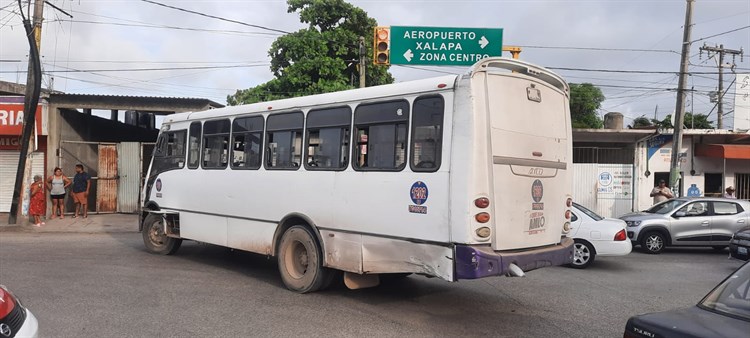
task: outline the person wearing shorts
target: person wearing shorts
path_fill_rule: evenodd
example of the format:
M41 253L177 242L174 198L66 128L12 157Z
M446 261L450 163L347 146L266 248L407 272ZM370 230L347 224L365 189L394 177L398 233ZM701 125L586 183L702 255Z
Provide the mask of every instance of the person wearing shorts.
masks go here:
M50 196L52 203L52 212L51 219L58 216L58 209L59 211L59 218L64 219L64 200L66 192L66 188L71 185L72 181L63 174L61 168L57 167L53 169L53 174L47 180L47 187L50 191Z
M87 218L87 203L88 195L91 183L91 178L89 174L85 172L82 164L78 164L75 166L76 174L73 179L72 188L72 195L76 206L75 211L74 218L78 217L80 208L81 215L85 218Z

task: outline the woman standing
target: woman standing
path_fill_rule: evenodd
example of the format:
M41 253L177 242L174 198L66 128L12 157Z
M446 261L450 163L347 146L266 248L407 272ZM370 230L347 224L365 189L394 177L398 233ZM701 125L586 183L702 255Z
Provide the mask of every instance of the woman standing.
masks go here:
M57 217L57 210L59 210L59 215L60 219L64 219L64 200L66 188L73 182L63 174L61 168L56 167L52 176L47 179L48 187L53 205L52 206L52 213L51 218Z
M31 191L29 210L30 215L32 215L34 219L34 226L39 227L45 224L41 218L46 212L46 196L44 185L42 180L42 176L38 175L34 175L34 182L31 186L30 193Z

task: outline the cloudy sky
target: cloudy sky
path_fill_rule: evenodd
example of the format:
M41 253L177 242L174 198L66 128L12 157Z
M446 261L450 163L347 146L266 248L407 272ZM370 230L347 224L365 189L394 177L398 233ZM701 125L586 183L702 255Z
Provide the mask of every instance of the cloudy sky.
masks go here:
M602 113L613 111L625 114L627 125L637 116L653 117L655 112L662 118L674 111L686 0L619 0L433 1L351 1L352 4L363 9L381 25L504 28L504 45L522 46L521 59L554 69L570 83L590 82L600 87L607 98L602 107ZM198 15L139 0L48 0L54 5L72 15L72 19L49 6L45 6L42 47L44 86L71 93L209 98L223 104L229 94L270 80L268 49L280 33ZM708 94L718 87L717 58L698 49L705 44L737 50L745 48L744 59L727 57L724 63L734 63L736 73L750 73L750 0L697 0L694 7L689 85L696 90L688 98L687 111L708 114L715 121L717 112ZM285 0L153 0L166 5L281 31L293 31L303 28L296 13L287 13ZM24 83L28 45L25 39L17 0L0 0L0 80ZM462 67L416 67L392 66L390 70L397 82L465 71ZM735 74L726 66L724 79L726 124L732 127Z

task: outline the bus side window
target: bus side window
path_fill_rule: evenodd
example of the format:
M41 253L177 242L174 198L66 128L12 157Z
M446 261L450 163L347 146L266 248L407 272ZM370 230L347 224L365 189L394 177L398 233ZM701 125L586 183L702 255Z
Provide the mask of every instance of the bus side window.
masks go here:
M302 135L304 124L304 115L300 112L269 115L267 119L266 132L266 161L265 165L266 169L288 169L295 170L299 168L302 160Z
M412 121L412 128L410 160L411 169L416 172L432 172L437 171L440 166L442 143L444 104L442 96L429 96L427 97L420 97L415 100L413 104Z
M228 162L229 150L229 140L230 124L228 119L222 119L224 120L207 121L204 123L203 144L203 150L202 167L205 169L225 169Z
M189 130L188 153L188 169L195 169L199 167L200 157L200 151L202 135L201 134L201 122L196 121L196 122L191 123Z
M342 107L317 110L311 110L307 115L307 135L305 168L309 170L340 170L345 169L348 164L349 144L349 136L351 121L351 111L349 107Z
M356 170L383 171L400 171L405 167L406 156L407 129L409 114L409 103L403 100L361 105L356 108L354 117L355 133L354 131L356 145L354 149L352 158L353 166Z
M263 116L254 116L252 117L245 117L237 118L233 121L232 128L232 140L231 169L258 169L261 164L261 149L263 133Z

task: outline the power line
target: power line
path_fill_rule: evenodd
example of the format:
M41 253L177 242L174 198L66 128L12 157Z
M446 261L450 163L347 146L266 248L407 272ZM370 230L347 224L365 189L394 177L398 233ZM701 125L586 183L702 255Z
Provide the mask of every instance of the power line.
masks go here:
M194 11L172 6L149 0L141 0L141 1L168 8L189 13L211 18L242 25L261 29L280 33L289 34L290 32L258 25L249 24L239 21L224 18L199 12Z
M277 36L282 35L278 33L258 32L252 32L229 30L217 30L201 28L181 27L177 26L161 25L148 24L128 23L102 22L100 21L72 20L53 20L49 22L59 21L86 24L107 25L131 27L156 28L177 30L194 31L214 33L244 35L262 35L274 37Z
M727 34L741 30L745 29L750 28L750 25L746 26L738 28L728 31L720 33L702 38L695 40L694 40L689 43L692 43L719 36Z
M554 46L539 46L523 45L519 45L519 47L537 49L551 49L574 50L602 51L608 51L631 52L645 52L668 53L672 53L679 54L679 52L671 50L655 49L640 49L618 48L610 48L588 47L576 47Z
M146 68L122 69L97 69L75 70L59 70L47 71L44 73L71 73L94 72L130 72L153 71L183 70L219 69L238 68L246 68L253 67L266 66L269 64L259 64L255 65L236 65L214 66L179 67ZM0 73L24 73L27 71L22 71L0 71Z
M679 74L679 72L671 71L658 71L636 70L619 70L597 69L576 68L562 67L551 67L545 66L545 68L555 70L581 71L582 72L592 72L615 73L621 73L644 74ZM718 74L718 72L691 72L687 74Z

